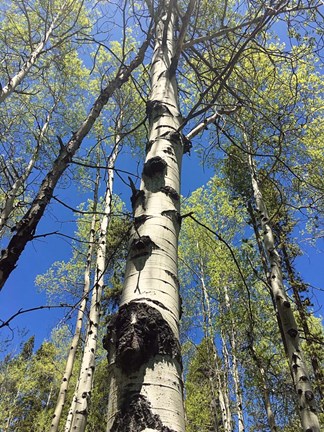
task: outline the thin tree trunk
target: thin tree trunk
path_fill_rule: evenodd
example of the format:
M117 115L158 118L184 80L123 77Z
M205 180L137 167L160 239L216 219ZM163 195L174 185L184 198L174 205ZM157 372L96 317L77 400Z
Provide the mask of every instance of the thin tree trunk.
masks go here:
M39 151L41 147L44 137L48 128L52 113L54 108L47 116L44 124L37 139L36 147L32 156L28 164L24 173L20 177L16 179L11 188L6 194L6 199L2 208L0 216L0 235L2 234L5 228L6 223L10 215L14 209L14 203L17 198L21 193L20 189L21 189L29 176L33 168L38 157Z
M93 214L91 223L86 265L84 275L84 283L82 297L78 309L74 334L68 356L67 358L65 370L61 384L55 410L52 419L50 430L50 432L57 432L63 408L64 408L65 402L70 380L72 373L80 338L82 328L85 309L87 304L90 287L90 281L92 257L93 253L95 236L96 214L98 199L98 193L100 177L99 168L98 170L95 183L93 206Z
M66 0L61 7L58 13L52 22L50 26L46 32L42 40L38 45L35 50L31 53L28 59L22 66L18 73L14 76L10 78L8 84L3 87L0 91L0 103L4 102L7 97L11 95L27 75L32 67L36 62L41 53L45 47L53 32L58 21L63 14L66 6L68 2Z
M243 403L241 387L239 376L238 365L236 354L237 349L236 348L236 340L235 335L234 324L233 319L231 319L230 326L230 334L229 338L230 342L232 358L232 366L233 376L235 391L236 401L236 405L238 420L238 428L239 432L244 432L245 430L244 420L243 413ZM225 305L228 311L232 310L231 309L231 305L230 300L228 293L227 287L225 284L224 289Z
M0 261L0 290L1 290L9 276L16 266L17 262L27 243L33 239L36 230L39 222L43 215L45 210L51 199L56 186L59 180L71 162L74 155L79 148L84 138L89 132L104 107L116 89L120 88L129 78L134 69L142 63L150 39L149 34L147 39L142 45L133 61L126 67L120 68L115 77L101 93L95 102L87 117L77 131L72 136L66 145L62 145L58 156L54 162L52 168L45 177L36 196L31 204L29 209L26 213L16 225L15 233L8 244L7 248L3 249Z
M253 344L252 340L249 345L249 349L252 357L258 369L261 382L262 394L262 398L267 416L268 424L271 432L278 432L277 426L276 426L274 414L271 405L270 396L270 392L268 387L266 373L259 358L256 353Z
M285 291L283 283L280 257L276 248L267 210L258 183L255 166L252 157L251 152L249 152L249 165L251 173L251 179L258 218L262 229L264 246L271 270L270 275L270 285L272 296L276 306L278 321L281 328L281 333L289 362L291 372L296 391L298 402L298 409L300 414L302 426L305 432L320 432L319 422L316 413L314 395L301 351L298 331L292 308Z
M151 81L152 89L150 99L147 104L150 131L140 190L136 191L134 186L132 201L135 219L126 266L125 281L119 311L110 321L104 347L108 350L110 395L108 403L108 418L107 431L114 432L151 430L149 431L183 432L185 428L183 402L183 391L181 357L179 341L180 300L177 272L177 249L180 224L180 207L179 203L180 183L180 170L184 144L184 136L178 132L181 122L181 117L178 105L177 90L175 72L181 49L181 43L175 44L175 14L173 2L161 1L157 8L155 45L151 68ZM183 41L186 23L189 19L193 5L193 1L183 19L180 35Z
M77 396L78 392L79 380L77 380L77 382L75 386L74 394L72 400L68 413L64 429L64 432L70 432L74 414L76 410Z
M226 342L224 335L221 333L222 346L222 350L224 365L224 369L223 378L222 380L219 373L219 387L225 390L220 393L220 405L224 412L224 432L233 432L233 427L232 416L228 391L229 383L229 369L230 371L229 362L229 354L227 349ZM227 382L227 388L225 387Z
M264 405L267 417L269 427L271 432L279 432L276 425L274 413L272 409L270 397L270 392L268 386L266 373L264 368L260 360L255 351L253 344L253 335L250 335L251 339L249 345L249 349L252 357L258 369L261 382L262 393L263 397L262 398ZM248 210L256 238L260 256L265 276L266 277L268 286L270 287L270 278L268 272L267 260L264 249L262 241L257 225L257 223L251 203L249 201L248 206Z
M49 394L46 402L45 409L48 409L51 399L52 396L53 386L51 385Z
M323 371L321 367L320 362L316 353L316 350L312 335L308 325L308 318L306 310L299 293L303 285L302 281L297 277L289 256L284 239L281 239L281 249L283 256L285 267L287 271L290 285L292 289L298 313L299 313L300 319L306 342L308 346L310 353L310 358L315 378L315 386L321 401L324 403L323 398L324 388L323 390L324 382Z
M121 117L117 124L117 134L114 149L109 159L107 168L108 174L107 184L105 196L105 207L100 226L95 273L94 287L92 293L87 334L80 371L78 388L76 396L76 406L71 427L71 431L81 432L85 431L90 407L91 395L95 370L95 359L97 348L102 293L104 288L104 275L106 268L107 235L108 227L111 216L111 210L113 190L114 172L113 168L119 151L120 141Z
M215 344L215 337L211 315L211 310L209 296L205 283L205 278L202 260L200 258L200 278L203 296L203 312L206 319L205 331L205 336L207 340L207 347L208 353L212 361L212 373L209 378L212 393L215 403L213 403L214 416L216 420L218 417L216 399L216 395L218 392L218 399L220 407L223 427L225 432L232 432L232 420L228 395L228 393L226 389L218 365L218 357L217 348ZM197 243L198 254L200 254L199 241ZM212 348L212 353L210 353L210 343ZM217 388L216 390L215 383L217 383ZM225 371L229 369L225 367ZM223 340L223 347L225 342Z

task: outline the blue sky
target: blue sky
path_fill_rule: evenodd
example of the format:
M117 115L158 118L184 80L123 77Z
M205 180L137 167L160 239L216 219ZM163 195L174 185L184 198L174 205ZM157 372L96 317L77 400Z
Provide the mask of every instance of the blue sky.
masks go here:
M44 238L39 238L28 244L18 263L17 267L10 277L1 293L0 318L5 320L20 309L31 308L46 304L46 297L44 293L38 292L35 283L35 277L45 272L54 261L70 259L71 250L68 239L55 235ZM11 323L12 331L8 329L0 329L0 342L12 337L12 341L8 347L10 352L18 352L21 341L35 334L35 343L36 349L45 338L49 338L53 328L62 322L67 311L62 309L55 309L49 310L45 309L24 314L14 319ZM296 260L297 268L306 282L322 290L314 289L311 298L316 316L323 315L324 292L323 285L323 255L319 250L320 243L315 249L306 242L300 243L305 254ZM190 155L185 155L183 160L182 195L187 196L197 188L206 183L213 174L212 170L202 167L196 154L193 150ZM59 230L68 235L73 235L75 229L74 216L69 210L54 202L49 211L41 222L37 231L38 234ZM71 206L77 207L85 197L71 185L68 189L57 191L57 196ZM130 189L116 175L115 190L126 203L129 209ZM134 170L134 158L129 154L125 154L116 162L119 169ZM22 339L21 333L24 329L28 332ZM0 352L0 356L4 356L4 352ZM61 223L66 220L70 222ZM69 322L73 326L74 322Z
M12 274L1 292L0 319L6 320L20 309L26 309L46 305L46 297L43 292L39 292L35 284L35 277L46 272L52 263L57 260L68 260L71 255L71 249L68 239L56 235L52 235L44 238L38 238L28 244L21 257L16 268ZM5 329L0 329L0 343L14 336L10 349L17 352L21 339L18 334L24 329L28 332L24 340L28 337L35 335L35 347L39 346L44 338L49 338L53 328L61 322L65 315L63 309L44 309L20 315L9 324L13 330ZM50 209L40 223L37 230L38 235L59 230L65 234L73 236L75 228L73 213L53 200ZM201 186L212 176L212 170L202 168L198 159L193 150L190 155L185 155L183 161L182 194L187 197L192 191ZM57 191L56 195L61 200L76 208L81 202L92 197L90 193L87 197L78 191L72 184L68 189ZM131 190L115 175L115 191L126 204L129 209ZM117 168L135 172L134 163L134 158L127 152L117 161ZM0 356L4 354L0 350Z
M46 304L46 299L44 293L38 293L34 282L37 275L45 272L54 261L70 259L71 250L68 239L54 235L43 238L39 238L28 244L19 261L18 265L0 294L0 319L6 320L20 309L31 308ZM42 310L29 313L19 316L11 322L12 331L8 329L0 329L0 343L7 339L13 337L9 350L16 351L21 341L20 331L26 328L27 334L24 339L35 334L36 338L36 347L40 345L44 338L49 338L52 330L61 320L65 312L59 308L54 310ZM317 315L323 315L324 292L323 275L323 268L324 264L323 253L318 252L321 245L323 251L323 240L317 246L317 250L304 241L301 245L305 255L296 259L297 267L305 281L322 290L313 289L313 293L317 297L311 299L314 304L314 310ZM212 170L207 168L203 169L196 154L193 150L190 155L185 155L183 160L182 195L187 196L197 188L206 183L213 174ZM53 202L37 230L38 235L44 233L59 230L68 235L73 235L75 228L73 221L74 215L57 203ZM91 195L85 196L78 192L73 185L69 189L57 191L58 197L70 205L76 207L87 198L91 198ZM116 186L115 190L129 206L130 190L116 177ZM134 171L133 157L129 154L124 156L116 163L119 168ZM283 22L277 25L278 35L283 36ZM3 355L0 344L0 356ZM62 223L65 219L71 222Z

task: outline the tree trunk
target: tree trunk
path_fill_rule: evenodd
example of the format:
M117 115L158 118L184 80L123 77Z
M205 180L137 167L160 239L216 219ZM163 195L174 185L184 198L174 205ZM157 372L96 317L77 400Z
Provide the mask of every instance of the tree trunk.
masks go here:
M101 93L95 102L86 119L76 132L72 136L68 143L61 147L59 154L53 164L52 168L45 177L36 196L31 204L29 209L17 224L15 230L16 232L11 239L6 249L2 250L0 261L0 291L16 265L17 262L27 243L32 240L39 222L43 215L46 208L50 201L57 184L64 172L71 162L74 155L79 148L84 138L89 132L104 107L116 89L120 88L129 78L134 69L142 63L146 49L149 43L149 34L148 39L144 42L139 50L137 55L129 65L130 66L119 69L116 76Z
M309 349L311 362L315 379L315 386L321 401L324 403L323 399L324 387L324 380L322 368L316 352L316 349L311 332L308 325L308 317L307 312L300 296L300 289L304 287L307 292L307 288L296 274L292 264L286 247L285 240L281 238L281 249L283 256L284 264L287 271L290 286L291 286L296 305L300 318L301 325L304 333L305 339ZM319 343L318 349L320 349L320 341Z
M91 395L95 370L95 359L97 348L102 293L104 288L104 275L106 268L107 234L110 217L111 219L111 210L113 190L114 170L113 170L118 153L120 142L119 129L121 124L119 119L117 126L118 130L114 148L112 154L109 158L107 167L108 175L105 197L105 207L100 226L95 274L94 286L92 292L90 309L86 339L79 376L79 382L75 399L76 404L71 427L71 431L81 432L85 431L90 407Z
M83 322L84 314L88 298L90 287L90 280L92 257L93 253L95 236L96 214L98 199L98 193L100 176L98 168L95 185L93 205L93 212L90 231L86 265L84 276L84 284L82 296L78 309L74 334L68 356L66 364L65 370L60 388L55 410L52 419L50 430L50 432L57 432L58 430L59 424L64 406L69 384L80 339Z
M177 250L180 225L179 203L181 162L184 149L184 137L179 131L181 119L178 103L175 71L181 47L175 45L175 13L173 3L166 1L159 4L156 19L156 32L155 45L151 68L151 94L147 106L150 131L140 190L134 189L132 199L134 215L134 228L131 235L126 268L125 281L119 311L110 322L105 340L105 347L108 351L110 396L108 403L108 416L107 431L113 432L140 431L148 431L183 432L185 428L183 402L182 370L179 337L180 301L177 271ZM185 32L183 27L180 32L184 37Z
M220 408L223 427L225 432L232 432L232 419L228 394L226 387L226 379L223 379L222 374L218 366L218 360L219 356L217 352L217 348L215 344L215 337L211 315L211 310L209 296L205 283L205 278L202 260L200 258L200 264L199 268L200 274L200 278L203 296L203 312L206 322L204 331L207 342L207 346L208 354L212 363L211 364L212 373L209 376L211 391L214 401L212 406L214 413L214 417L217 421L218 416L217 409L216 396L218 393L218 400ZM229 370L228 363L225 359L225 365L224 370ZM199 242L197 242L198 255L200 253ZM223 345L224 347L225 342L222 337ZM211 350L209 349L211 344ZM224 371L223 375L225 375Z
M269 427L271 432L279 432L276 425L274 413L272 409L270 397L270 393L267 382L267 378L265 370L260 359L257 355L254 348L253 343L253 336L254 335L250 334L251 340L249 344L249 349L252 357L257 367L259 372L259 376L261 380L262 396L263 401L267 417ZM251 203L249 201L248 206L248 212L251 218L251 221L257 242L258 247L263 269L264 273L268 285L270 288L270 279L268 274L268 270L267 261L262 241L257 225L257 223Z
M285 291L283 283L280 257L276 248L267 210L258 183L254 162L252 158L251 152L249 152L249 165L251 174L251 178L257 214L261 227L263 235L263 241L266 254L271 269L270 276L270 286L273 300L276 307L278 320L293 379L296 391L298 402L298 409L300 414L302 426L305 432L320 432L319 422L316 413L314 395L301 351L298 331L292 308Z
M268 387L266 373L259 358L255 352L253 344L253 339L249 345L249 349L252 357L258 369L260 378L261 379L262 397L267 417L269 427L271 432L278 432L273 411L271 405L269 388Z
M227 349L226 342L224 335L221 332L222 347L224 374L218 374L219 386L222 390L219 394L220 398L220 404L223 414L222 413L224 432L233 432L233 426L231 409L228 389L229 385L229 369L230 371L229 362L229 354Z
M76 410L76 403L77 399L76 398L78 390L79 382L79 380L77 380L72 401L70 405L64 429L64 432L70 432L74 414Z
M231 350L232 358L232 367L234 384L236 400L236 406L238 421L238 432L244 432L245 430L244 420L243 413L243 402L241 389L241 385L239 377L238 363L236 355L236 341L233 318L231 319L230 326L230 333L229 338ZM225 284L224 288L225 304L227 310L230 311L231 307L230 299L228 293L227 287Z

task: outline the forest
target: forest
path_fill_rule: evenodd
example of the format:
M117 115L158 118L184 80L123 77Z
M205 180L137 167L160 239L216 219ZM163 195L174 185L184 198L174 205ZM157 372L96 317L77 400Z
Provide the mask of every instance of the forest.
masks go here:
M2 0L0 4L0 403L0 432L319 432L324 429L324 336L322 320L324 297L322 253L324 192L323 3L319 0Z

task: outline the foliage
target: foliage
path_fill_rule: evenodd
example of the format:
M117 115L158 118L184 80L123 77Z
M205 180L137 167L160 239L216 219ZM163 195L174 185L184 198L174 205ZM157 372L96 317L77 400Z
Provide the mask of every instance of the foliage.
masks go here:
M254 237L252 192L249 163L253 159L263 196L267 204L281 257L284 263L284 244L291 263L302 253L301 234L307 234L313 244L322 236L324 140L320 47L321 39L317 1L260 2L198 1L187 18L188 1L180 0L174 3L178 15L176 35L182 37L181 30L188 18L187 33L177 48L181 51L177 71L182 118L181 133L187 134L198 124L202 125L200 138L193 137L194 150L214 173L211 179L182 202L181 216L177 215L182 224L179 252L179 274L183 311L181 337L186 354L185 385L188 432L206 432L218 427L222 432L219 397L213 400L211 387L219 388L219 377L226 393L235 428L238 422L235 368L239 375L246 429L251 432L269 430L264 405L266 388L278 427L285 432L300 429L291 382L279 333L258 244ZM117 136L121 137L120 162L114 169L118 187L113 203L107 238L107 253L100 336L119 302L132 219L118 193L136 196L144 152L152 145L148 140L150 77L148 65L153 52L151 28L158 10L158 2L107 2L43 0L5 1L0 4L0 94L20 71L28 70L21 82L0 105L0 211L13 198L12 206L0 238L3 255L18 226L28 222L28 212L44 178L68 143L80 139L80 149L68 162L55 190L48 190L50 204L39 215L43 231L33 230L28 241L44 235L46 248L52 252L52 263L46 272L38 276L35 284L46 294L49 305L70 304L75 306L66 316L73 318L82 294L93 202L89 197L98 172L104 181L107 176L107 163ZM51 338L35 350L33 336L26 342L18 355L5 357L0 364L0 431L40 431L48 430L71 337L69 329L60 323ZM314 316L308 286L297 273L291 282L287 264L283 264L288 292L296 301L295 284L303 307L296 309L296 318L306 340L303 344L309 366L315 350L320 363L324 361L321 346L323 334L319 318ZM97 363L88 431L104 431L107 400L107 362L101 345L97 354ZM94 116L93 102L105 101L100 115L84 137L75 136L87 117ZM50 240L55 233L71 240L69 256L66 260ZM124 83L123 78L146 38L148 47L143 61ZM84 341L80 343L67 401L71 402ZM98 201L96 232L105 203ZM44 42L29 70L26 65L35 51ZM306 343L307 324L315 344ZM209 343L217 353L216 373ZM168 166L167 181L174 175ZM65 420L67 404L60 424ZM170 191L171 200L178 196ZM213 122L206 121L215 113ZM216 405L217 419L213 420Z

